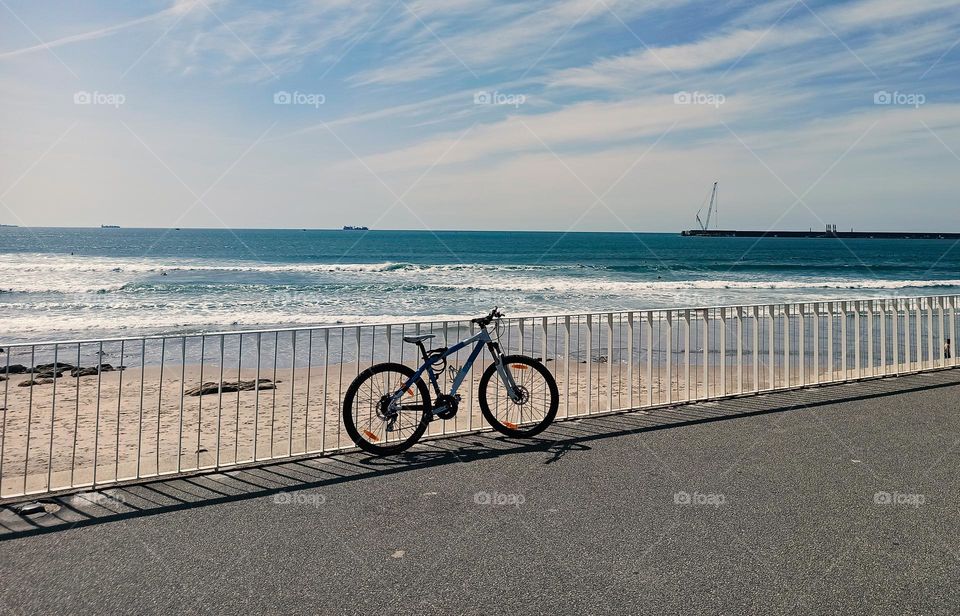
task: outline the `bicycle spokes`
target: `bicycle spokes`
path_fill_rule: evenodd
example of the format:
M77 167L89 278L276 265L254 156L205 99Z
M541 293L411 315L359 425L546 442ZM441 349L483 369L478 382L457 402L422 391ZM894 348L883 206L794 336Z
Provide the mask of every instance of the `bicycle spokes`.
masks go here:
M425 414L429 409L426 391L419 380L413 384L409 383L412 373L412 369L396 364L381 364L361 373L352 385L345 400L344 415L349 433L357 444L366 443L379 454L381 449L388 450L403 445L412 438L418 438Z

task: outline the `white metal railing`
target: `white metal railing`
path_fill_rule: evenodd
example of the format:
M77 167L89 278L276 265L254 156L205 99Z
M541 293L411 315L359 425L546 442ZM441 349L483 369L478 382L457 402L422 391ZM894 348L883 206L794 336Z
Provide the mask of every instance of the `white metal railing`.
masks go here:
M0 427L0 498L6 499L290 457L333 452L353 447L341 427L340 405L349 382L367 365L388 360L417 365L416 349L400 338L415 333L438 333L434 346L446 346L470 334L471 324L464 320L320 327L6 345L0 364L2 415ZM558 380L561 418L957 366L947 340L956 340L958 295L698 308L660 309L509 318L503 320L499 338L506 351L541 357ZM456 418L431 424L431 435L470 432L484 427L475 398L477 381L490 358L482 357L461 391L465 399ZM464 349L450 363L459 364L470 350ZM228 391L240 383L242 391Z

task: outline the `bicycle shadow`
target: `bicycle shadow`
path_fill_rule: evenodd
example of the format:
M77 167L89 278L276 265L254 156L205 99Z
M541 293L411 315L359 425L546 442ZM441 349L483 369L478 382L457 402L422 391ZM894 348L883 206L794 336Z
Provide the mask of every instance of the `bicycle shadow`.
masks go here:
M590 442L623 437L651 431L680 428L711 422L815 408L821 406L960 385L960 371L948 370L939 372L781 392L710 402L564 419L534 439L522 440L487 432L427 439L399 456L380 458L359 452L275 462L194 476L151 480L132 485L44 498L37 513L20 512L17 504L0 506L0 541L134 518L283 494L451 464L478 464L502 456L523 454L539 456L541 464L554 464L569 455L591 450Z

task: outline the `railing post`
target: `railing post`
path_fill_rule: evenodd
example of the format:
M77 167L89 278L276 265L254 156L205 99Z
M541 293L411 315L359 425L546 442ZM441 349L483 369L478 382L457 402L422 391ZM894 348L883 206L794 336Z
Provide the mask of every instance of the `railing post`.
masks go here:
M645 315L647 334L647 371L646 375L647 389L647 397L648 405L653 405L653 357L655 349L653 334L652 314L649 310Z
M946 301L947 297L938 297L936 301L939 323L939 328L940 336L939 340L940 352L940 367L945 367L946 364L945 359L945 314L944 304Z
M743 393L743 308L738 306L736 310L737 330L737 381L738 393Z
M834 312L835 302L827 302L828 329L827 336L828 358L828 382L835 380L835 356L833 339L835 326Z
M775 389L775 306L771 304L767 308L769 324L768 339L768 389L772 390Z
M704 388L702 398L706 399L710 397L709 367L709 309L703 309L703 345L702 354L703 368L702 368Z
M720 308L720 347L719 352L720 378L721 384L720 395L725 396L727 392L726 361L727 327L727 315L726 308Z
M629 408L634 409L634 363L633 359L634 351L634 312L628 312L627 317L628 332L627 343L627 354L628 360L627 364L628 370L627 378L629 394L628 399Z
M956 295L949 298L950 305L949 316L950 339L951 343L950 352L951 350L951 365L957 365L957 349L956 347L957 341L953 339L956 331L956 326L955 313L957 301L958 299Z
M923 315L922 298L917 298L915 311L916 325L915 340L917 360L916 365L917 372L923 369L923 334L922 329Z
M925 299L927 322L927 357L928 359L926 367L929 369L934 367L935 363L934 356L934 342L933 319L934 306L935 298L930 297Z
M673 324L672 311L668 310L665 313L667 325L666 371L667 377L667 403L673 402L673 377L672 373L673 363L672 359L673 349ZM661 382L661 394L664 386Z
M880 349L880 370L878 371L880 375L887 375L886 331L888 308L884 300L878 300L877 305L879 312Z
M564 316L564 345L565 367L564 371L565 381L564 385L565 389L565 417L569 417L570 405L570 341L571 335L570 320L570 316Z
M819 384L821 380L820 355L820 326L821 316L819 303L813 303L813 361L814 383Z
M873 300L869 300L866 302L867 312L867 359L869 374L871 377L875 375L873 342L874 338L874 321Z
M181 336L181 368L180 391L179 416L179 422L177 444L177 472L181 472L182 464L183 432L184 399L185 393L186 341L186 336ZM102 371L98 369L98 406L99 402L100 379L99 375ZM97 357L102 358L102 342L101 345L101 350ZM259 337L258 335L258 354L259 352Z
M848 305L846 301L842 301L841 304L841 338L842 342L841 347L841 363L843 376L841 380L845 381L848 377L848 333L847 329L848 313Z
M321 452L326 451L326 436L327 402L329 386L329 379L330 339L330 329L324 329L324 377L323 396L321 423ZM402 361L402 346L401 348L401 363Z
M48 469L46 490L52 490L52 476L54 439L56 428L55 420L56 418L56 407L57 371L59 367L59 344L54 344L54 374L52 388L52 402L50 432L49 447L47 463ZM119 441L120 428L119 415L118 417L117 427L118 443ZM122 397L122 388L118 394L118 397ZM116 451L119 457L119 446ZM1 481L3 476L0 476Z
M288 456L293 455L292 447L293 445L293 432L296 376L296 360L297 338L297 330L291 331L291 345L292 349L291 362L290 389L290 400L288 418ZM376 331L376 327L374 327L372 333L372 337L375 337ZM221 373L221 378L220 383L223 382Z
M886 304L887 312L890 313L891 321L891 367L894 374L900 373L899 334L899 307L896 300L891 301L887 299Z
M220 368L218 394L217 432L215 442L216 449L215 462L215 468L219 468L220 464L220 448L222 420L223 402L222 397L223 393L222 391L225 357L225 337L222 333L220 336ZM142 416L143 376L145 348L145 340L141 354L142 363L141 370L141 418ZM138 446L138 468L139 466L139 444Z
M790 352L791 348L790 341L791 328L790 317L790 304L784 304L783 307L783 351L784 357L783 364L783 377L784 381L783 386L789 388L791 385Z
M806 385L805 352L805 315L806 309L805 304L798 304L798 335L799 379L799 384L802 386Z
M541 322L541 331L542 335L541 340L541 356L543 365L546 365L548 361L548 321L547 317L542 317Z
M853 302L854 310L854 323L855 333L854 337L855 347L855 372L857 378L862 378L863 375L861 343L861 314L862 306L860 301Z
M613 352L614 348L613 343L613 314L608 312L606 315L607 329L607 372L606 376L607 386L607 411L613 411L613 386L612 382L613 362L614 356Z
M591 390L593 386L592 379L593 368L592 343L593 334L592 315L587 313L587 393L587 404L586 413L589 414L592 412L592 394Z
M684 310L683 318L684 320L684 332L685 336L684 353L684 400L691 400L690 368L691 363L690 354L690 348L692 339L692 335L690 315L690 310Z
M753 391L760 391L759 374L760 365L759 358L759 342L760 306L753 306L753 334L752 339L753 345L752 352L753 376Z
M904 361L903 363L904 367L903 372L909 372L912 370L912 349L910 332L911 328L910 324L911 318L911 305L909 300L898 300L898 302L902 302L904 309Z

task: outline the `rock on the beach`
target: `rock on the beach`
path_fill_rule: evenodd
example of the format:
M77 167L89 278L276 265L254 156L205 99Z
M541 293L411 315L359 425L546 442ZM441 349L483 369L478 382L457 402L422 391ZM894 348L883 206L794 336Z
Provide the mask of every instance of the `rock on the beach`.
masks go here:
M185 394L191 396L196 396L220 393L229 393L243 391L250 391L255 389L262 390L267 390L276 389L276 385L268 379L262 378L259 381L259 388L256 380L225 381L219 384L215 382L206 382L199 386L185 390Z
M81 367L75 369L71 371L71 377L77 378L78 377L95 375L99 373L97 367Z
M71 364L60 362L56 363L40 364L35 366L34 369L37 372L43 372L56 370L63 371L71 370L76 367Z
M96 375L100 372L108 372L124 370L125 366L114 367L108 363L104 363L99 365L99 371L97 366L81 367L73 368L71 371L71 377L75 378L79 377Z
M39 379L27 380L22 382L17 385L20 387L29 387L37 385L44 385L53 383L55 379L49 378L41 378Z
M58 368L56 369L48 369L34 372L34 377L40 379L47 379L60 378L67 370L63 368Z

